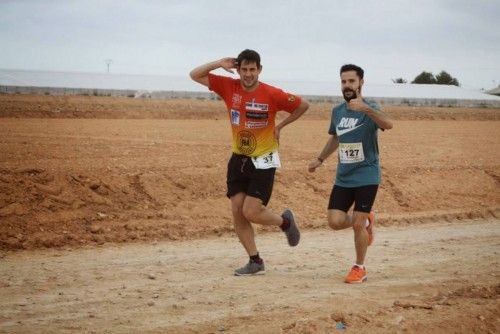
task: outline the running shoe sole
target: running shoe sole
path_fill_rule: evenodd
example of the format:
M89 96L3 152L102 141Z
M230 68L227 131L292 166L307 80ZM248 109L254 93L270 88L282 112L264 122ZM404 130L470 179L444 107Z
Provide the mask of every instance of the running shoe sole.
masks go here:
M282 218L283 218L290 223L288 230L284 231L285 234L287 238L288 244L293 247L298 245L300 240L300 231L297 224L292 210L288 209L286 209L282 214Z

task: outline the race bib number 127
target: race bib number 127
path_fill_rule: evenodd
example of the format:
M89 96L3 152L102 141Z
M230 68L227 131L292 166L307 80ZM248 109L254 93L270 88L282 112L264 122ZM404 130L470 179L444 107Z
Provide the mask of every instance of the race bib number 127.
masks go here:
M354 163L361 162L365 160L362 143L360 142L358 143L339 143L339 147L338 151L339 155L339 159L341 163Z

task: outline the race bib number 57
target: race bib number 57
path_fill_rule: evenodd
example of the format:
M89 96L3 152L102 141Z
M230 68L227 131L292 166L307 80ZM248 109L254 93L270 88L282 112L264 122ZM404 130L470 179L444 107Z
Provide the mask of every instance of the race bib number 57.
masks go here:
M254 157L253 156L252 161L256 169L262 169L277 168L281 167L281 165L279 155L277 151L273 151L262 155L258 157Z
M339 143L339 147L338 151L339 155L339 159L341 163L356 163L361 162L365 160L362 143L360 142L358 143Z

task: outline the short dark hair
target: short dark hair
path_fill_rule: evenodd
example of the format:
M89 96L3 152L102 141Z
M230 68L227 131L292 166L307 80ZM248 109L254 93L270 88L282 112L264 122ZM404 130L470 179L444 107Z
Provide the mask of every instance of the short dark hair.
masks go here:
M340 75L344 72L351 71L355 71L359 78L362 79L364 78L364 70L360 67L356 65L352 64L346 64L342 66L340 70Z
M248 49L244 49L238 56L237 59L238 68L244 60L248 62L255 62L258 68L260 68L261 67L260 62L260 56L256 51Z

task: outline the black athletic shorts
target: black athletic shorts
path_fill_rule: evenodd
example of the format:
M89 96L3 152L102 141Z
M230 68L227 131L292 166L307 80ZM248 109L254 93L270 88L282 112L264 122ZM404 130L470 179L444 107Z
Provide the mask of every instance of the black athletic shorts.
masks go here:
M334 185L330 196L328 209L337 209L346 212L349 210L353 203L355 202L354 211L364 212L369 213L374 203L378 188L378 185L370 185L352 188L343 187Z
M228 163L227 176L227 197L232 197L238 193L242 192L250 196L258 198L262 200L263 205L267 205L271 197L273 186L276 168L264 169L256 169L250 157L233 153Z

